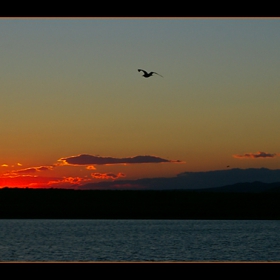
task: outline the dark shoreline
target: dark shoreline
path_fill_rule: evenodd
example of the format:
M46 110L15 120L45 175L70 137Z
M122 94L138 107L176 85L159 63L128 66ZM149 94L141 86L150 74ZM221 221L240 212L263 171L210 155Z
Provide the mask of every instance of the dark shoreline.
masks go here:
M278 220L280 219L280 193L222 193L182 191L178 190L174 191L122 191L118 190L110 191L84 190L42 189L0 189L0 219L209 219Z

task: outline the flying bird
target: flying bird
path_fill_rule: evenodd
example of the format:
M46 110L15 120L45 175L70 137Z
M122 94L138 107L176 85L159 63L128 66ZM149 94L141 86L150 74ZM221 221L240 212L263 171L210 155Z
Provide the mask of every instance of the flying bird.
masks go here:
M153 76L151 75L156 74L162 77L164 77L159 74L155 72L151 72L149 73L144 70L140 69L138 69L138 72L142 71L144 73L143 76L143 77L147 78Z

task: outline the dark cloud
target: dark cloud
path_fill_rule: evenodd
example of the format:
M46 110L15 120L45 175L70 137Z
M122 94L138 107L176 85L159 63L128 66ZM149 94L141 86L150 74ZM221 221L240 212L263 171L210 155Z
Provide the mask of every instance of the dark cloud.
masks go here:
M239 159L246 158L272 158L277 156L279 154L273 153L274 154L258 151L260 152L254 153L248 153L241 155L233 155L234 158L241 158Z
M72 165L100 165L119 164L123 164L156 163L160 163L175 162L179 163L182 161L176 160L177 161L171 160L169 160L154 156L144 155L146 156L139 156L124 158L103 157L84 154L80 154L82 155L73 156L62 158L58 161L63 161L63 164Z

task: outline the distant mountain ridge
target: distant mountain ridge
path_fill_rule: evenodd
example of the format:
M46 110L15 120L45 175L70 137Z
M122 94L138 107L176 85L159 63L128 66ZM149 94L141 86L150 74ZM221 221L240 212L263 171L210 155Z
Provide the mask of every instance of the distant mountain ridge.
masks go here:
M146 178L135 180L117 180L109 182L103 182L86 184L78 188L81 189L98 189L102 190L115 189L127 189L150 190L208 190L221 187L224 187L224 191L229 191L233 190L233 186L231 185L240 184L235 186L236 190L242 191L242 187L242 183L247 183L247 189L248 187L248 183L253 183L248 190L254 188L267 190L273 186L268 184L280 182L280 169L255 168L243 169L236 168L234 169L219 170L200 172L186 172L178 174L176 177L167 178L163 177L157 178ZM272 187L278 187L276 185ZM223 189L219 189L220 192ZM243 188L245 188L244 184Z
M280 182L269 183L265 183L257 181L256 182L252 182L236 183L236 184L219 187L202 189L197 189L194 191L199 192L209 192L230 193L277 193L275 192L280 193Z

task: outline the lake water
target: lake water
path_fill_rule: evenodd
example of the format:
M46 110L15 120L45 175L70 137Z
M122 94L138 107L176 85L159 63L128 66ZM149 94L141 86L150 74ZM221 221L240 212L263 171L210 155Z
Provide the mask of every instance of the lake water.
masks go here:
M0 261L280 261L280 221L244 220L0 220Z

